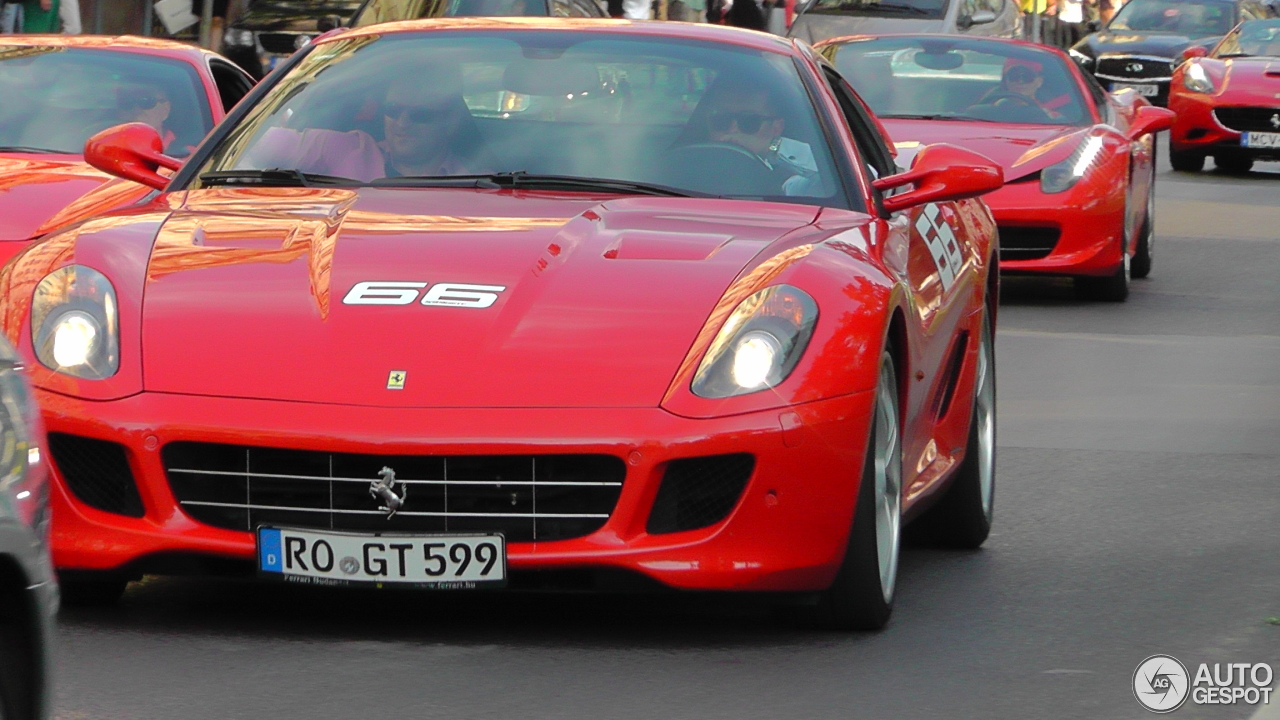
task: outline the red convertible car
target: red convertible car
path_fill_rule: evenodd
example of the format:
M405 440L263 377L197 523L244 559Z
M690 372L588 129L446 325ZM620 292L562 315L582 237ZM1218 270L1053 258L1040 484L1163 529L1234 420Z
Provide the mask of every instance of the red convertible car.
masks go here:
M111 600L137 573L253 567L265 577L319 585L362 583L436 588L596 586L628 578L684 589L772 591L809 599L818 622L833 628L880 627L892 608L902 522L915 517L940 542L977 547L990 529L994 476L994 220L977 196L1001 186L1001 168L978 154L946 145L926 148L899 174L877 125L843 79L805 45L758 33L712 26L509 18L417 21L335 33L311 43L230 116L170 181L155 173L167 160L154 130L135 123L101 133L85 149L94 165L163 190L146 204L90 220L32 245L0 274L2 327L31 359L55 469L53 553L69 592Z
M1122 302L1128 295L1130 277L1145 278L1151 271L1154 237L1155 132L1171 127L1173 113L1151 105L1131 90L1108 94L1061 51L1020 41L916 35L842 38L821 45L819 51L845 75L881 119L902 153L931 142L953 143L987 155L1002 164L1006 185L986 198L999 225L1000 269L1005 272L1073 276L1077 289L1087 298Z
M1202 171L1206 156L1212 155L1216 166L1222 170L1241 173L1249 171L1255 160L1280 160L1280 76L1280 18L1243 22L1207 53L1200 47L1190 48L1184 55L1189 59L1174 72L1168 107L1178 114L1171 133L1171 163L1176 170L1192 172Z
M158 130L171 157L184 157L252 86L252 80L234 65L211 53L171 41L135 37L0 35L0 126L0 265L33 239L61 225L141 198L149 190L134 183L109 182L111 177L85 164L82 154L85 141L100 130L125 122L146 122ZM101 191L82 197L106 183Z

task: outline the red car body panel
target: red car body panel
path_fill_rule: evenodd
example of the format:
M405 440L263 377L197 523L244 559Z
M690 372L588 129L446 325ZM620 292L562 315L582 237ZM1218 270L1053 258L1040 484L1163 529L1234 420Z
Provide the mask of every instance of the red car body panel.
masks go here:
M1093 126L1087 127L880 118L900 150L944 141L984 154L1004 167L1006 186L984 197L1001 228L1047 228L1060 233L1051 253L1035 259L1000 259L1001 271L1057 275L1109 276L1121 265L1121 237L1130 229L1124 240L1127 253L1135 253L1151 187L1155 157L1154 137L1149 135L1136 142L1124 136L1138 107L1150 104L1130 90L1109 96L1110 118L1102 118L1089 102ZM1094 169L1067 191L1051 194L1041 192L1038 173L1043 168L1066 159L1089 133L1098 134L1104 140L1104 153ZM1019 41L1002 39L992 41L1033 47L1059 57L1075 77L1082 97L1089 98L1089 90L1075 63L1061 50ZM835 38L818 44L819 50L862 36Z
M74 263L95 268L113 280L119 305L121 361L118 374L100 382L79 379L30 363L49 430L123 445L145 512L138 519L95 509L76 496L55 464L53 551L58 567L81 570L127 570L173 554L252 560L254 534L201 524L181 509L160 454L170 442L191 441L366 454L473 455L602 453L626 460L620 499L602 528L578 539L508 543L512 569L621 568L681 589L816 590L829 586L843 558L866 450L881 350L893 342L901 362L904 492L908 518L942 489L964 455L971 414L981 323L996 292L994 221L982 201L970 199L936 205L956 234L962 259L949 286L915 227L921 207L883 219L848 210L752 201L469 189L216 188L162 193L142 205L102 216L44 237L0 272L0 326L27 357L34 358L29 315L33 287L51 270ZM693 395L691 377L728 311L749 294L781 282L805 289L821 309L808 349L789 378L769 390L715 401ZM757 461L745 490L726 518L704 529L649 535L647 519L670 460L748 451ZM481 283L505 286L496 303L481 311L420 306L355 306L340 302L355 283L368 280ZM790 54L818 72L803 50L766 35L671 24L590 23L590 29L738 41ZM422 21L377 28L382 33L458 26L503 28L505 20ZM408 370L404 391L386 392L387 371ZM520 27L584 27L531 18ZM866 177L858 176L864 202L872 203ZM823 112L839 113L834 98L825 95Z
M138 200L150 189L115 179L88 165L81 154L65 155L21 153L0 153L0 263L5 262L34 238L53 229ZM0 47L27 46L46 46L82 48L161 57L183 62L195 69L200 79L202 92L216 124L225 115L218 89L209 68L210 53L183 43L144 37L9 35L0 35ZM103 192L88 195L104 185Z
M1242 130L1280 133L1280 123L1230 127L1221 121L1216 112L1220 108L1256 108L1280 113L1280 57L1247 57L1219 59L1211 56L1190 61L1200 64L1213 81L1216 90L1212 93L1195 93L1185 86L1183 78L1189 63L1185 63L1174 70L1168 107L1178 114L1170 134L1171 149L1175 152L1212 154L1221 151L1267 159L1280 159L1280 149L1255 150L1241 146Z

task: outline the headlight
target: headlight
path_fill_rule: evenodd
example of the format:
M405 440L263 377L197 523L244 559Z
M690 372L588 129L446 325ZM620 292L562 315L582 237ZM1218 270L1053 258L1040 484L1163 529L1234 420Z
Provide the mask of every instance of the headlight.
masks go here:
M787 378L803 354L817 319L817 305L805 291L789 285L777 285L757 292L742 301L728 318L710 346L692 382L692 392L700 397L716 399L751 393L775 386Z
M1186 88L1194 92L1203 93L1213 93L1215 88L1212 80L1201 64L1197 63L1190 63L1184 72L1183 77L1183 83Z
M252 30L234 29L228 29L224 35L224 44L228 46L242 46L240 47L252 46L256 43Z
M0 502L6 503L8 514L40 532L42 538L47 531L47 490L44 473L36 469L42 460L41 449L37 442L39 422L38 411L16 353L6 340L0 338Z
M1093 58L1085 54L1074 49L1068 49L1069 56L1081 66L1087 68L1091 67L1094 61Z
M118 315L116 295L110 282L102 273L82 265L72 265L54 271L41 280L35 291L32 303L31 324L36 355L41 363L54 371L87 379L103 379L116 374L119 363Z
M1045 168L1041 171L1041 191L1048 194L1064 192L1072 187L1079 179L1085 175L1097 160L1103 148L1103 141L1100 136L1094 135L1085 139L1067 159Z

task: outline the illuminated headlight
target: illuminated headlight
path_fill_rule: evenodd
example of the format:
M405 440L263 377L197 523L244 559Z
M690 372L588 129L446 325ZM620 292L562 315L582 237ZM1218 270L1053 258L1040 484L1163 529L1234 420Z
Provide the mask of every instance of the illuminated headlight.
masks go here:
M87 379L103 379L116 374L119 363L118 317L116 294L109 280L100 272L84 266L71 265L50 273L37 285L32 304L31 325L36 356L43 365L57 372Z
M802 356L812 334L817 317L817 305L807 293L790 285L778 285L759 291L742 301L728 318L711 344L692 382L692 393L705 398L722 398L751 393L775 386L787 378Z
M1041 191L1048 194L1064 192L1074 186L1094 165L1100 156L1103 146L1103 140L1100 136L1092 135L1085 139L1071 156L1060 162L1045 168L1041 171Z
M1092 66L1094 59L1089 56L1074 49L1069 49L1068 52L1070 57L1081 66L1087 68Z
M1183 83L1186 88L1194 92L1201 93L1213 93L1215 89L1213 82L1201 64L1192 62L1188 65L1183 74Z
M239 29L228 29L224 35L224 45L231 46L248 47L255 45L255 39L252 31Z
M6 340L0 338L0 501L8 505L12 516L16 516L43 536L47 534L47 506L48 496L44 473L37 468L41 460L41 451L37 442L39 422L37 406L22 371L22 366L17 354Z

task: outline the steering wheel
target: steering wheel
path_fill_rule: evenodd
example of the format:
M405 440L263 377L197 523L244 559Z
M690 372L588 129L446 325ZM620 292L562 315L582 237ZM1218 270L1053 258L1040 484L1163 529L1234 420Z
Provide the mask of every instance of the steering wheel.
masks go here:
M678 168L676 186L718 195L741 196L767 196L781 194L781 188L767 165L752 152L732 143L706 142L676 147L672 151L672 164Z

